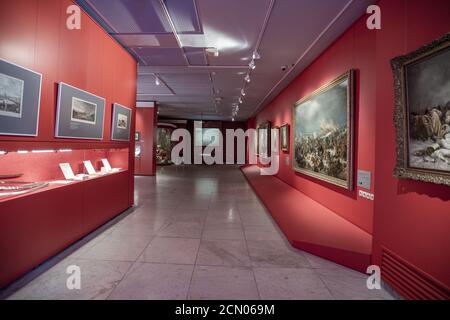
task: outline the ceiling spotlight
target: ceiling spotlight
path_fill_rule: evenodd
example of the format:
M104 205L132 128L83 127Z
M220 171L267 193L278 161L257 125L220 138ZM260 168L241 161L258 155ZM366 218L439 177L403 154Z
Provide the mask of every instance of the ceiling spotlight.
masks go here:
M249 64L250 69L254 70L256 67L255 60L254 62L253 58Z
M242 104L243 102L242 98L240 96L239 101L239 103Z
M258 60L262 58L261 57L258 51L255 50L252 57L254 60Z
M244 78L247 83L249 83L251 80L250 76L248 73L245 78Z
M243 88L241 91L242 96L245 96L246 94L245 90Z
M232 122L236 121L235 120L234 116L232 119Z
M208 48L204 49L210 54L212 54L215 56L213 57L218 57L219 55L219 49L214 47L210 47L212 48Z
M159 79L156 77L155 80L155 84L158 86L161 84Z

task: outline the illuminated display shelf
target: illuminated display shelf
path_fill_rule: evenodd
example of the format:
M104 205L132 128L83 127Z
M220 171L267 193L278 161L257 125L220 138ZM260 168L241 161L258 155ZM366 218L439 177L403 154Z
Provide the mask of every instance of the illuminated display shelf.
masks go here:
M127 209L132 205L130 198L133 188L129 181L133 176L129 164L129 146L122 148L71 149L66 147L55 150L26 148L0 153L0 175L24 174L18 178L5 181L48 182L48 186L23 194L8 196L0 196L0 267L0 288L2 288L43 262L66 248ZM102 164L101 159L107 158L112 168L121 168L117 171L67 183L59 166L60 163L69 163L75 175L86 173L83 162L87 160L91 161L96 171L100 172Z

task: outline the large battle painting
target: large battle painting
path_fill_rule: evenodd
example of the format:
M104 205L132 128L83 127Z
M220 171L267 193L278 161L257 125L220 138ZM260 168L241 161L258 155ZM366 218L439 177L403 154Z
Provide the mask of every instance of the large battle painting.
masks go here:
M293 169L297 171L348 189L352 189L352 125L353 103L353 72L349 71L332 82L314 92L309 96L301 100L295 105L293 114L294 122L294 138Z
M398 149L399 157L397 161L396 176L411 178L450 185L450 46L449 35L406 56L399 57L393 60L394 74L397 80L396 101L397 108L396 112Z

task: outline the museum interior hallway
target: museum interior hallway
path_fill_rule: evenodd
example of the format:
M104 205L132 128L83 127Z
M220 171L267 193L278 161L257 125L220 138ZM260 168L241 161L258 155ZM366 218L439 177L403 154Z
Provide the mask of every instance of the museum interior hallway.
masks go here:
M346 268L293 248L288 243L247 182L238 166L169 166L159 168L157 177L136 177L135 206L22 278L3 292L3 298L14 299L393 299L385 290L366 290L367 275ZM82 290L66 290L66 267L72 264L80 266L82 278Z

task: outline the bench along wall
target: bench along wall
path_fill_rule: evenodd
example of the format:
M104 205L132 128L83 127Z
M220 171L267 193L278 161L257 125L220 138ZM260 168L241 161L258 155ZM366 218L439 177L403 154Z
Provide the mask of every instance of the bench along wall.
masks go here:
M268 105L249 122L249 127L255 127L269 119L274 127L287 123L292 124L292 107L296 101L350 69L356 69L355 160L355 176L357 169L371 171L373 179L371 189L375 194L375 202L357 197L357 191L346 191L324 182L294 172L291 167L292 157L292 131L290 146L291 153L280 155L280 170L277 177L315 201L371 234L373 238L372 263L381 266L383 279L406 298L450 297L450 255L445 245L450 242L450 187L409 180L399 180L393 177L396 158L395 131L393 120L394 104L394 86L390 62L392 58L413 51L450 31L450 2L446 0L427 1L417 0L382 0L377 3L381 7L382 21L382 30L371 31L366 28L367 16L363 16L324 52ZM285 163L289 156L289 166ZM280 219L285 219L280 211ZM284 225L290 222L282 221Z

